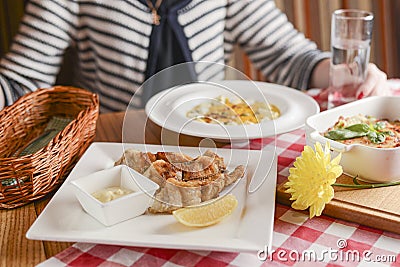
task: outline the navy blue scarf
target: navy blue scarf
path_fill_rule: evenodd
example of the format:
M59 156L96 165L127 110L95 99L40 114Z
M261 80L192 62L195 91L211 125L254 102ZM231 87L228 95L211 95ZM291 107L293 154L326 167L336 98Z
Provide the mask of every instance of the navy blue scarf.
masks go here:
M150 78L155 74L169 67L186 62L191 62L192 58L190 50L188 46L188 41L184 33L182 26L178 23L177 16L177 11L189 4L191 0L164 0L158 10L158 15L161 17L159 25L153 25L152 33L150 38L149 55L147 63L146 76L146 80ZM192 64L178 67L174 72L165 71L157 75L154 83L150 80L145 83L145 88L143 88L142 100L145 104L149 98L155 94L161 91L176 85L187 83L196 80L196 76ZM146 5L146 0L139 0ZM155 0L152 0L154 5Z

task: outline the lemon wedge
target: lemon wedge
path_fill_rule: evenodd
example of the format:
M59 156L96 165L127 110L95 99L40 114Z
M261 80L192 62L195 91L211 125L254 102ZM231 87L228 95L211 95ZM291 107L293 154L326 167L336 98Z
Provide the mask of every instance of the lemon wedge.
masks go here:
M229 194L217 200L210 201L210 203L195 207L190 207L182 208L173 212L173 216L181 223L187 226L198 227L203 227L212 225L217 223L221 221L229 215L237 208L238 202L235 196L231 194Z

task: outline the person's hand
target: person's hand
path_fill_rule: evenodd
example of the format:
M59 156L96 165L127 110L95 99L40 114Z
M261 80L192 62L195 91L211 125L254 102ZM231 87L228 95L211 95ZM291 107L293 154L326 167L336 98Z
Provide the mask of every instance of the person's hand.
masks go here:
M360 99L364 97L377 95L380 96L390 95L390 90L389 86L387 82L387 74L382 71L374 64L373 63L369 63L368 65L367 74L365 81L361 84L356 93L357 100L358 99Z
M390 88L387 82L387 74L382 71L373 63L369 63L368 65L366 78L364 82L360 85L356 93L357 100L369 96L381 96L390 95ZM325 88L327 89L322 90L318 97L325 102L328 98L329 88Z

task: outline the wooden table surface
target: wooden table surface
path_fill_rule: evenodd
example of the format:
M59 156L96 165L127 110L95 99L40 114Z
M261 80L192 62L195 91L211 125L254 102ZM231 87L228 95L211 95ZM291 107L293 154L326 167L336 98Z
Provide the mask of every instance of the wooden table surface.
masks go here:
M74 243L60 242L38 241L28 240L25 235L29 228L51 199L52 194L50 194L42 199L21 207L9 210L0 210L0 266L34 266L71 246ZM160 144L162 139L162 144L193 146L197 146L202 139L181 135L177 136L171 132L162 129L150 121L146 120L146 116L143 110L136 110L125 114L125 112L117 113L109 113L100 115L97 124L95 142L116 142ZM217 143L216 146L220 147L225 144ZM123 124L126 131L123 131Z
M28 240L25 235L29 228L44 208L53 195L51 193L49 196L30 204L17 208L9 210L0 210L0 256L0 266L34 266L69 247L72 243L38 241ZM123 121L124 113L118 113L116 114L104 114L99 117L95 141L104 141L121 142L121 129ZM144 121L144 112L138 112L137 116L142 119L137 121Z
M28 240L25 235L29 228L44 208L53 195L51 193L49 196L22 207L9 210L0 210L0 266L33 266L62 251L72 245L72 243L39 241ZM95 141L100 142L104 141L111 142L122 142L122 128L125 112L120 113L110 113L100 115L98 120ZM143 111L131 112L130 116L138 117L135 121L136 124L130 136L131 142L140 142L145 139L150 143L158 143L157 133L161 131L156 126L152 124L152 131L148 130L145 138L145 134L143 130L138 130L144 128L146 117Z

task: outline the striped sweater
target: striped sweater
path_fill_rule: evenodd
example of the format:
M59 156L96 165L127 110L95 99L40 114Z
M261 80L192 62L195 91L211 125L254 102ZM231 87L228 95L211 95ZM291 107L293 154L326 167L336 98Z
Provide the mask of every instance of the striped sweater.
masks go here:
M11 104L19 97L38 88L50 87L54 84L67 48L73 46L77 52L76 68L80 71L79 86L99 94L102 112L125 110L133 95L144 82L148 55L148 50L152 28L152 15L150 9L138 0L32 0L28 3L19 31L14 40L10 50L0 62L0 108ZM188 5L178 11L178 21L182 26L194 62L214 62L221 66L227 63L232 54L234 45L241 46L254 64L270 81L300 89L306 89L313 68L322 59L329 55L318 50L315 44L296 31L286 17L275 5L273 0L192 0ZM223 79L224 71L220 68L204 68L204 64L195 64L200 81L215 78Z

